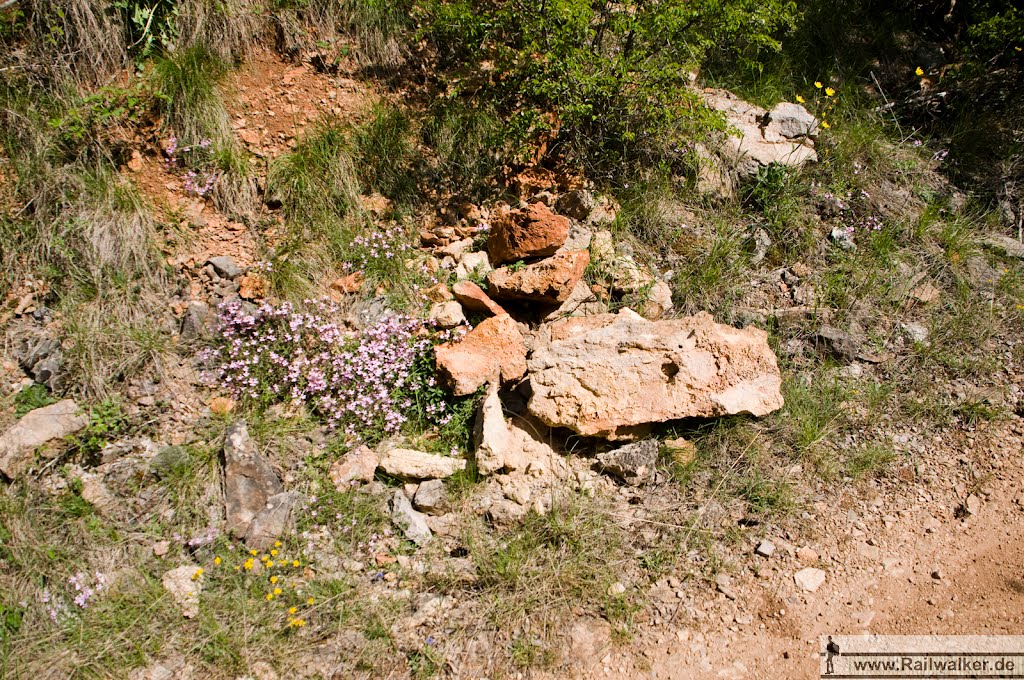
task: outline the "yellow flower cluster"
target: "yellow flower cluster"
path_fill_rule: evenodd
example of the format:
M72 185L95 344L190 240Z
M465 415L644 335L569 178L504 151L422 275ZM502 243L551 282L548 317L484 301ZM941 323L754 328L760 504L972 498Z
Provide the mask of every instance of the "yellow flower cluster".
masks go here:
M818 115L821 119L821 128L827 130L832 127L827 118L828 114L833 106L837 92L835 88L826 86L820 81L814 81L814 88L824 92L824 100L818 98L815 103L818 110ZM795 100L801 104L805 104L806 100L803 96L797 95Z

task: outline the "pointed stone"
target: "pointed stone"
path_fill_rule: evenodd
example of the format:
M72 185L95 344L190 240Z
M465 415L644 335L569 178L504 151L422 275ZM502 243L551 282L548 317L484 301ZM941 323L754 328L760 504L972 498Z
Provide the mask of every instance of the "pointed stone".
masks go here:
M265 509L270 498L282 492L283 488L279 477L269 462L257 449L249 434L244 420L240 420L228 428L224 442L225 472L225 497L227 530L238 536L245 536L250 522L259 512Z

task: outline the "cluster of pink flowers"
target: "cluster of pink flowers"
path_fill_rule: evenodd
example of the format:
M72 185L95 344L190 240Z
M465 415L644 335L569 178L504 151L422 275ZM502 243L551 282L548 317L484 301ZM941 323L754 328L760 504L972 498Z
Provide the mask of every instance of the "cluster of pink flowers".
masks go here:
M392 315L359 332L348 331L331 319L338 313L330 301L306 300L300 308L286 302L276 305L267 302L252 310L235 301L222 304L220 312L222 346L206 353L213 384L226 389L237 399L261 405L288 401L300 403L354 440L369 440L398 432L414 413L433 423L444 424L451 417L441 392L433 378L432 339L421 321Z
M856 232L877 232L882 230L884 226L884 221L879 215L867 212L862 206L866 206L871 197L867 191L861 189L855 198L853 192L848 192L843 196L838 196L827 190L819 195L823 199L826 212L837 217L842 224L841 229L848 237L852 237Z
M170 171L183 166L185 155L192 154L188 165L209 165L210 157L211 139L205 139L196 144L189 146L179 146L177 137L171 137L165 151L166 156L165 163L166 168ZM220 171L201 169L189 169L184 176L183 188L186 192L202 197L211 191L220 177Z
M104 590L107 584L107 577L97 570L91 577L84 572L78 572L68 578L68 584L74 592L73 601L74 605L83 610L88 608L89 602L97 595ZM48 588L43 590L39 601L45 605L49 618L55 623L61 623L71 618L72 614L63 598L54 596Z
M351 243L353 251L352 260L344 264L345 271L365 271L376 263L384 264L397 258L412 250L412 246L407 237L398 230L392 232L370 231L356 236Z

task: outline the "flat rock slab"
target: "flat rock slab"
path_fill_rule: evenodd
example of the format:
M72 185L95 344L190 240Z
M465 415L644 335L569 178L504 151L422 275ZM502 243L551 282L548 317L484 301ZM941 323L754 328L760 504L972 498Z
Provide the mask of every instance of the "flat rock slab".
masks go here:
M89 424L89 416L80 412L77 403L69 398L53 404L31 411L0 436L0 470L6 478L12 480L23 474L31 464L36 449L52 440L59 439L77 433Z
M674 320L648 321L627 308L618 313L560 320L544 328L528 364L533 393L528 404L529 411L550 427L567 427L582 435L629 439L644 431L649 424L690 417L713 417L735 414L763 416L782 407L781 378L775 355L767 343L767 332L751 326L743 329L716 323L707 312Z
M823 570L812 567L808 567L797 571L794 575L794 581L799 588L807 592L816 592L824 583L826 579L826 574Z
M379 468L390 475L404 479L440 479L449 477L457 472L465 469L467 462L463 459L451 458L408 449L396 448L389 450L380 457Z
M330 467L329 474L336 488L340 491L345 491L359 484L372 481L379 461L377 454L366 446L360 446L334 462Z
M419 546L427 545L432 538L432 533L427 523L425 515L413 509L412 505L401 489L395 491L392 502L392 522L402 530L405 536Z
M526 373L526 348L521 332L513 319L508 314L489 318L480 323L459 342L442 344L435 348L435 358L442 379L455 396L464 396L473 393L487 382L498 380L506 382L520 378Z
M576 285L582 278L590 259L590 253L584 249L559 253L536 263L516 269L506 267L491 272L488 276L489 294L496 299L531 301L552 304L561 303L568 299Z

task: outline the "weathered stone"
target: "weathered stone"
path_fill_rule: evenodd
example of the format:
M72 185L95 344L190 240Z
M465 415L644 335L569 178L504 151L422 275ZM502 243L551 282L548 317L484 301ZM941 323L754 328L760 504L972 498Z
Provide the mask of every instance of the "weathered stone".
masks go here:
M824 583L826 579L826 575L824 571L817 568L809 567L800 570L794 574L794 580L797 586L801 589L808 592L816 592Z
M597 202L592 192L586 189L577 189L562 195L556 202L556 207L560 213L567 215L579 221L585 221L597 206Z
M981 244L999 254L1008 257L1020 259L1024 259L1024 245L1016 239L1009 236L993 234L985 237L981 240Z
M628 294L637 293L652 284L654 277L646 267L640 264L630 255L624 254L615 257L606 264L612 280L612 287L616 290Z
M427 523L426 516L414 510L409 500L401 490L396 490L392 502L392 522L402 530L405 536L419 546L427 545L432 538L432 533Z
M438 283L422 291L423 295L426 300L430 302L445 302L453 299L453 296L444 283Z
M548 207L541 203L535 203L524 210L516 210L498 218L493 221L488 241L488 250L495 265L522 259L552 255L567 240L570 224L569 218L553 214Z
M365 446L360 446L354 450L349 452L330 465L329 473L333 483L339 491L347 490L359 483L368 483L374 479L374 474L379 463L377 453Z
M67 399L29 412L0 436L0 470L6 478L13 480L23 474L32 462L35 450L49 441L66 437L81 430L89 424L89 417L82 413L74 400Z
M839 360L850 362L856 360L860 352L860 344L853 335L831 326L824 325L816 332L816 338L826 351Z
M672 309L673 304L671 287L665 281L656 281L647 293L646 299L642 303L639 310L642 316L652 321L660 318L665 314Z
M756 174L759 168L774 163L787 166L798 167L818 159L811 141L814 128L809 129L810 134L791 138L786 135L802 131L801 127L810 115L806 111L796 116L792 115L797 105L776 106L779 118L773 120L770 113L762 108L741 100L731 93L723 90L707 90L703 96L709 107L724 113L729 126L738 132L738 136L727 136L722 144L721 154L733 167L733 171L740 177L750 177Z
M481 251L465 253L460 256L455 267L456 280L463 280L475 275L480 276L484 276L491 272L493 268L486 252Z
M281 492L269 498L264 508L254 516L248 527L245 536L245 543L249 548L259 550L269 549L277 539L288 531L294 524L296 509L302 501L302 495L296 492Z
M598 299L589 286L584 280L579 280L566 300L550 312L541 317L541 321L552 321L563 318L578 316L590 316L598 314L607 313L608 309L606 304Z
M441 456L408 449L394 448L384 453L380 459L379 468L388 474L403 479L437 479L449 477L458 471L464 470L466 466L466 460Z
M15 351L15 355L22 369L38 383L46 386L53 392L58 392L62 390L65 383L64 358L62 348L59 340L53 337L44 336L27 338L21 341Z
M182 614L185 618L195 618L199 612L198 604L201 585L201 579L196 577L197 567L190 565L184 565L168 571L162 577L163 588L168 591L175 603L181 608Z
M227 429L224 442L225 474L224 480L227 530L238 536L244 536L253 518L266 507L269 499L283 491L280 479L268 460L260 454L248 433L245 421L240 420Z
M461 325L466 324L467 320L461 304L455 300L446 302L434 304L430 309L427 317L441 328L449 329Z
M522 336L515 322L507 315L490 317L479 324L459 342L443 344L435 348L436 361L441 377L456 397L471 394L488 381L499 380L505 382L521 378L526 372L526 350Z
M503 413L503 409L496 385L492 384L476 416L474 436L476 447L475 457L478 472L483 475L490 475L504 467L506 453L513 445L511 432L507 426Z
M530 412L551 427L567 427L585 436L621 437L634 435L648 424L689 417L707 417L746 413L760 417L782 407L781 379L775 355L767 344L767 333L755 327L740 329L716 323L705 313L673 320L653 322L645 320L629 308L614 314L561 320L546 326L528 363L533 394L528 404Z
M599 230L593 234L590 246L590 251L592 258L595 262L605 262L610 261L615 257L614 238L610 231L604 230Z
M497 299L522 300L544 302L555 304L563 302L569 297L577 283L581 280L590 258L588 251L580 250L560 253L539 262L515 270L506 267L494 271L488 276L489 294Z
M771 541L765 540L761 540L756 547L755 553L760 556L767 558L771 557L774 553L776 549L775 545Z
M207 264L211 265L216 273L222 278L231 279L235 279L244 273L244 269L240 266L234 258L230 256L216 256L207 260Z
M443 514L447 508L446 497L444 482L438 479L424 481L420 484L413 498L413 505L419 511L429 514Z
M474 282L467 280L462 280L453 285L452 292L455 298L467 311L497 316L502 316L508 313L495 302Z
M650 482L653 478L660 446L657 440L651 439L621 447L597 455L597 466L601 471L615 476L632 486L638 486Z
M181 322L180 335L183 340L191 340L208 336L213 326L215 316L207 303L192 300L187 306Z
M769 121L763 136L770 141L777 141L816 137L818 133L818 120L802 106L795 103L783 102L776 105L769 113Z

